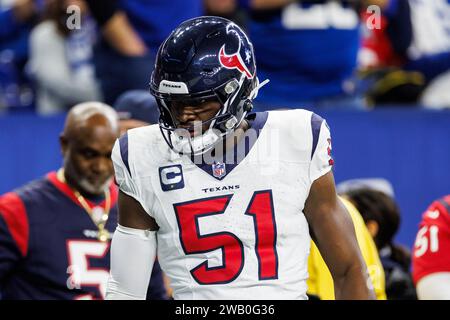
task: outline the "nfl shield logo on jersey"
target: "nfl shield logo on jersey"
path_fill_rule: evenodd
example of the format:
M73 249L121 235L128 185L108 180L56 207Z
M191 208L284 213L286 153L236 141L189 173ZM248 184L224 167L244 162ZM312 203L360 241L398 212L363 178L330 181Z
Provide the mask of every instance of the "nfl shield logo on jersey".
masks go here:
M219 163L217 163L212 164L212 166L213 176L220 179L221 178L226 175L226 167L224 163L217 162Z

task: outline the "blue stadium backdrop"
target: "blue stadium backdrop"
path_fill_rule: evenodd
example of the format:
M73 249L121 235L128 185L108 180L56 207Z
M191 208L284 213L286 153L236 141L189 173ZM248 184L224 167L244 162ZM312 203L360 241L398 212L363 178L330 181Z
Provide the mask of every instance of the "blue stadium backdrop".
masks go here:
M327 120L332 130L333 140L333 154L335 161L335 175L337 183L352 178L369 177L384 177L392 182L401 211L403 221L396 241L412 247L421 214L434 199L450 193L450 112L396 109L385 109L369 112L341 111L331 111L317 112ZM61 160L58 138L63 126L64 116L41 117L25 113L16 113L0 117L0 194L8 191L59 167Z

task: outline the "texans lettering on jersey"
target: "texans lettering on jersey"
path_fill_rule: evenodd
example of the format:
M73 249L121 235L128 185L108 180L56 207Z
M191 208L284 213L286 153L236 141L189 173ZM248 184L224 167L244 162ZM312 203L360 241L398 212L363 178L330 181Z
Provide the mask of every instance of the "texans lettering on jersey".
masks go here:
M434 202L423 215L422 221L417 234L412 258L413 266L413 279L415 284L429 274L441 272L450 272L450 195Z
M176 154L167 146L157 125L129 130L115 145L112 156L116 174L116 179L122 191L136 199L160 227L157 233L159 262L171 281L175 299L306 299L307 259L310 247L310 238L308 224L302 211L312 183L318 178L331 170L329 150L330 133L325 121L311 112L304 110L291 110L249 114L247 118L255 135L250 139L242 139L235 149L243 148L245 155L237 163L204 161L200 163L189 157Z

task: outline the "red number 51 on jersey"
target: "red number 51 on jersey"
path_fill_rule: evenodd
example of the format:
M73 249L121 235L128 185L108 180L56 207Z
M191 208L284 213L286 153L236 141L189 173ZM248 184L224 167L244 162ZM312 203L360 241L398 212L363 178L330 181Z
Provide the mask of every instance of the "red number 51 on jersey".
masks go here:
M198 220L203 217L224 213L233 195L228 195L195 200L182 203L174 204L175 211L180 232L180 239L183 250L187 254L203 253L222 249L222 265L215 267L208 267L208 260L201 263L190 271L194 279L199 283L204 285L229 283L236 279L242 271L245 259L242 241L233 233L225 231L211 234L201 235L199 231L199 225ZM277 238L275 217L271 190L263 190L254 193L244 214L253 217L255 229L256 241L255 251L258 259L259 280L278 279L278 257L276 249L276 238Z

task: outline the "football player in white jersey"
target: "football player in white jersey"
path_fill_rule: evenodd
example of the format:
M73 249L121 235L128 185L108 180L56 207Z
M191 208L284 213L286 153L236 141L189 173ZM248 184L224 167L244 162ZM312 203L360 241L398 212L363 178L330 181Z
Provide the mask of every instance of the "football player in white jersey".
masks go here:
M333 276L337 299L374 299L366 266L358 247L351 219L336 195L332 166L330 133L325 121L310 111L296 110L251 113L252 102L261 86L256 76L256 68L252 44L242 30L229 20L216 17L199 17L185 22L175 29L160 47L150 85L161 112L159 124L130 130L116 142L112 156L117 182L120 188L119 205L119 224L113 237L111 252L111 269L106 299L144 299L155 256L170 279L175 299L306 299L307 260L312 236L316 242Z

